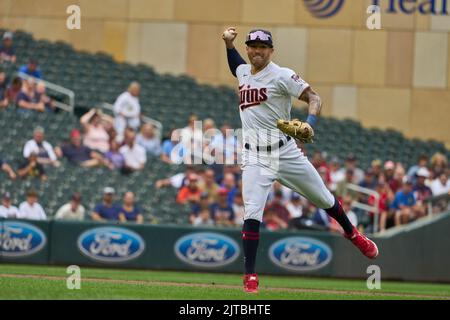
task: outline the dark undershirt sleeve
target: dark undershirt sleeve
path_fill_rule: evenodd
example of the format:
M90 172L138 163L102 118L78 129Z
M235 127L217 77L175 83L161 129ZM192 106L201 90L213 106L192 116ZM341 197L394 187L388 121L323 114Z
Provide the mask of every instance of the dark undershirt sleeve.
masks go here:
M230 70L234 77L236 77L236 71L239 65L244 64L246 64L245 60L241 57L238 51L234 48L230 49L226 49L227 51L227 58Z

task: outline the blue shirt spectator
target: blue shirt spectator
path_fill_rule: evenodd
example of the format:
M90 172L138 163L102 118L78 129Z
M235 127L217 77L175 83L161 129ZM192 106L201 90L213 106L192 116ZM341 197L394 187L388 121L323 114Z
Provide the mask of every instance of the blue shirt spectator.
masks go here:
M125 217L127 221L136 221L138 216L141 212L140 208L134 207L131 211L127 211L124 207L120 207L122 208L119 208L119 214L123 214Z
M122 206L119 209L119 220L122 222L133 221L131 222L143 223L144 219L140 208L135 204L135 197L133 192L129 191L124 194Z
M415 205L416 201L414 194L412 191L405 192L405 190L401 190L396 193L394 200L391 205L391 208L396 210L400 209L401 206L405 206L410 207L414 205Z
M96 205L93 211L92 216L92 220L98 221L119 220L119 207L113 203L114 199L115 191L112 187L106 187L103 192L103 199L102 203Z
M94 213L98 213L102 219L106 220L118 220L119 210L118 206L114 204L109 205L102 203L99 204L98 203L94 209Z
M29 75L39 79L42 79L42 74L40 68L39 69L37 60L33 59L30 59L28 64L26 65L24 65L19 68L19 72Z

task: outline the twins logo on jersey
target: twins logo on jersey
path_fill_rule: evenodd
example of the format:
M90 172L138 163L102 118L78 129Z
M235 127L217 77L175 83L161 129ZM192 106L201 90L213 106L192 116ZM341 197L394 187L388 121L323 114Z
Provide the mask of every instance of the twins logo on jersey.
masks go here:
M250 85L241 85L243 86L239 86L239 91L240 101L239 106L242 111L247 108L250 107L255 106L260 104L268 99L267 92L267 88L251 88Z

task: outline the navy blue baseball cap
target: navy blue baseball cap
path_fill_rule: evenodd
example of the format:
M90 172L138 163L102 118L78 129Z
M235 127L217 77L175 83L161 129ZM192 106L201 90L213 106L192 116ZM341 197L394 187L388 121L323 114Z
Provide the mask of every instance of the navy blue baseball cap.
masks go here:
M261 43L265 44L272 48L273 46L273 41L271 32L261 29L255 29L250 31L247 35L246 39L245 44L249 45L249 44L258 42Z

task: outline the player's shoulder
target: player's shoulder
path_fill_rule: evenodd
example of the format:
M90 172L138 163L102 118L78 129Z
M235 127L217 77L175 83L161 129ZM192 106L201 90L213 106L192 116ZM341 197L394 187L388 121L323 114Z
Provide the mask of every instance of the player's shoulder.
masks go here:
M288 79L297 76L299 76L296 71L287 67L278 67L278 73L280 78Z
M247 73L247 74L249 73L251 69L251 65L249 64L242 64L238 66L236 70L236 74L238 78L242 76Z

